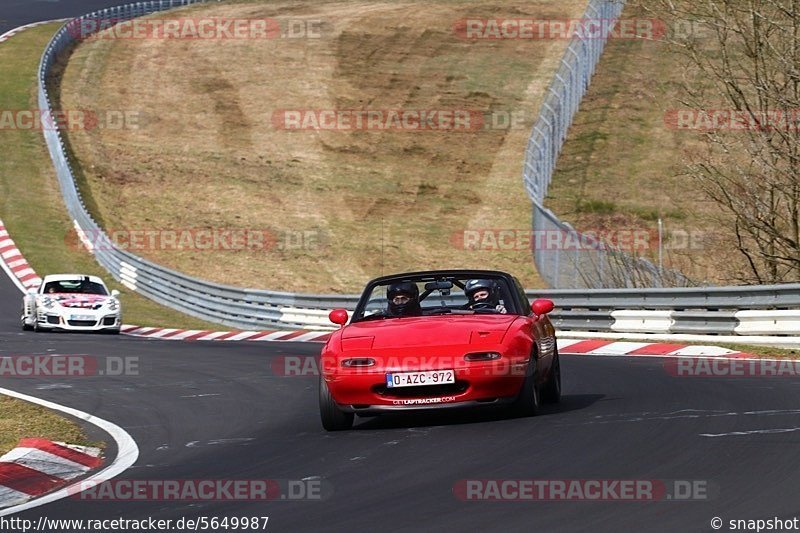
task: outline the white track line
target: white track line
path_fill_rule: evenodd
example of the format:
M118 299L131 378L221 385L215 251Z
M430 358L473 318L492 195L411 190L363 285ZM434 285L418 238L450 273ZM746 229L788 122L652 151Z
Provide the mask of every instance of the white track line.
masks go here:
M139 449L133 438L122 428L110 422L85 412L4 388L0 388L0 394L26 401L70 415L98 427L112 436L117 446L117 456L111 464L87 478L54 492L21 504L0 510L0 517L12 514L33 508L77 494L80 490L81 485L86 488L118 476L135 463L139 455Z

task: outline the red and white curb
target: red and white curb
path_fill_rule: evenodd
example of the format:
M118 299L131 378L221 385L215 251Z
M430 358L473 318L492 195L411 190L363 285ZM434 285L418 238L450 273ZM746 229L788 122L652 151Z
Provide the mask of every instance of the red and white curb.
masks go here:
M107 481L123 473L137 461L139 454L138 446L132 437L122 428L113 423L85 412L69 407L4 388L0 388L0 394L35 404L54 411L60 412L96 427L110 436L115 441L117 452L115 458L101 470L89 473L88 477L77 480L66 486L10 507L0 508L0 517L6 516L37 507L68 497L80 492L82 484L86 483ZM86 450L79 450L88 455L94 456ZM72 461L84 466L89 466L79 461ZM22 490L13 489L24 494Z
M302 330L288 331L284 330L278 331L226 331L190 330L123 325L121 329L122 333L130 336L169 340L196 341L280 341L303 342L326 342L332 331L314 331Z
M638 342L618 341L599 339L584 340L580 339L566 339L560 338L557 342L559 354L599 356L608 356L679 357L690 357L740 359L750 359L756 357L750 354L715 346L687 345L659 342Z
M595 339L569 339L559 338L557 342L559 353L569 355L681 357L755 358L749 354L716 346L691 345L657 342L632 342ZM310 331L282 331L268 332L242 331L216 332L204 330L186 330L163 328L145 328L134 326L122 326L122 332L132 336L168 340L199 341L279 341L302 342L325 342L333 332Z
M69 481L85 474L91 470L100 467L103 462L98 448L93 448L69 445L38 438L23 438L13 450L0 457L0 509L14 506L62 487Z
M24 258L14 242L10 237L1 219L0 221L0 264L15 284L24 292L28 289L33 288L37 288L41 283L41 279L30 266Z

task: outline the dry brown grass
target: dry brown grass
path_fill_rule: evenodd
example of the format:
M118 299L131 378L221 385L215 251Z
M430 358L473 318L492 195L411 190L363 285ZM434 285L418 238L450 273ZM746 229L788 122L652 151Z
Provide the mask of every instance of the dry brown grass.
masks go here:
M157 304L113 281L93 257L77 245L72 221L65 208L52 164L41 131L26 129L5 129L0 132L0 217L31 266L41 275L60 272L81 272L105 277L110 289L120 289L126 323L148 326L172 327L190 329L205 329L213 327L207 323L181 314ZM54 23L26 30L0 46L0 110L36 109L36 77L42 51L61 23Z
M650 260L657 261L657 219L662 218L666 235L664 256L665 266L680 270L696 282L716 284L734 283L737 272L744 266L743 257L737 254L721 231L726 221L718 206L707 199L696 182L686 176L686 165L703 150L702 132L674 129L664 124L667 111L686 107L680 103L682 78L687 75L686 62L661 43L644 41L610 41L562 152L546 201L547 207L580 230L608 230L647 229L651 235L649 250L645 254ZM629 7L622 17L633 17L637 14ZM694 235L694 242L687 242L686 235Z
M21 438L45 438L54 441L80 445L91 445L95 446L99 444L88 442L81 429L76 423L50 411L42 407L9 397L0 396L0 455L15 447Z
M225 283L275 289L320 292L356 292L369 277L396 271L446 267L480 267L506 269L518 275L528 287L542 286L528 252L465 251L453 245L452 236L468 228L530 228L530 203L520 181L526 139L544 90L566 45L565 41L465 41L453 34L453 22L464 17L513 17L564 18L580 16L586 1L497 1L490 7L476 0L436 2L327 2L291 1L210 5L184 11L196 16L304 18L324 21L323 38L261 41L89 40L79 47L66 68L62 85L63 108L134 110L146 117L138 130L73 132L69 136L101 218L107 228L266 228L279 235L286 231L318 231L320 244L312 249L208 253L145 251L140 254L184 272ZM524 110L527 120L519 129L464 132L284 131L270 127L273 110L296 109L472 109L507 112Z

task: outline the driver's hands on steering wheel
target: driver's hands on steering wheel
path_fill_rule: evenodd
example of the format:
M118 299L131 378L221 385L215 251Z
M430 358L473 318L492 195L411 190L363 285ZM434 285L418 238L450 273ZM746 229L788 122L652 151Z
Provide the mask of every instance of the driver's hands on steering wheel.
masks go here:
M501 314L506 314L507 312L506 308L501 304L497 304L496 306L492 306L492 304L488 302L478 302L472 305L472 310L493 310Z

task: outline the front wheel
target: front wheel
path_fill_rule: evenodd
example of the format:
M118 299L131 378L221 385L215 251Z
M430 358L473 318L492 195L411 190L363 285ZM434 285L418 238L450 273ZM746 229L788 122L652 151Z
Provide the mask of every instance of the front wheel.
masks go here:
M561 396L561 379L559 355L557 349L555 349L549 378L542 391L542 400L547 403L556 403L560 402Z
M29 331L33 329L32 325L27 324L25 315L23 314L21 317L21 327L23 331Z
M320 375L319 386L319 404L322 423L325 430L330 431L338 431L351 429L354 421L354 414L345 412L340 409L332 397L326 382Z
M538 366L535 357L531 357L525 379L518 395L513 405L514 411L523 416L534 416L538 413L540 406L540 393L538 385Z

